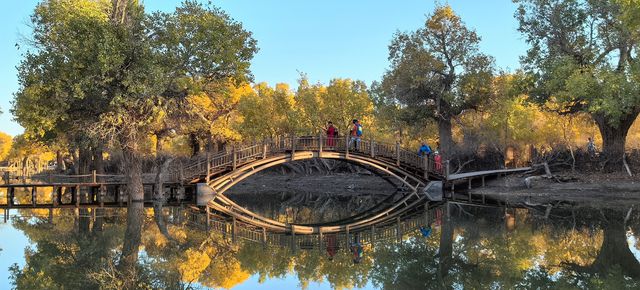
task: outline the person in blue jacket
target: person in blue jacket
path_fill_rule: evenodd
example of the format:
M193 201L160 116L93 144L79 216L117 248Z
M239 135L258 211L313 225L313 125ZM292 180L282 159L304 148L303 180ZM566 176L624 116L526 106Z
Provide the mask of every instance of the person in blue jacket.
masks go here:
M424 141L419 149L418 154L420 156L425 156L429 157L432 152L432 150Z

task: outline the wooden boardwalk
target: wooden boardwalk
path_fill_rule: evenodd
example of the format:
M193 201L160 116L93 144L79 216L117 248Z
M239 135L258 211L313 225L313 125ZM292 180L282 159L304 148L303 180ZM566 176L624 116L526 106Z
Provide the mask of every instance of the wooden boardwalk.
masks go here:
M428 207L428 203L442 200L441 181L450 184L453 193L456 183L467 181L470 189L473 179L481 179L484 187L485 178L528 171L531 167L481 171L448 175L448 163L436 163L433 157L420 156L412 150L403 149L398 143L392 144L363 139L355 149L349 137L328 139L322 136L288 136L232 147L227 150L193 159L188 162L175 161L168 172L165 191L174 199L206 207L207 217L221 216L234 222L246 223L264 230L294 235L299 234L336 233L361 230L380 223L393 222L414 214L422 208ZM365 214L337 223L318 225L300 225L283 223L267 218L243 208L225 196L224 192L257 172L286 163L313 158L335 159L357 164L386 175L397 182L401 193L394 201L378 205ZM41 207L123 206L127 199L123 190L126 186L120 178L101 176L94 173L90 175L74 176L65 176L64 182L53 182L50 175L48 182L28 184L10 184L0 185L0 194L5 193L6 203L0 198L0 207L10 208ZM193 188L192 199L175 198L186 187ZM16 192L29 195L29 202L16 202ZM430 182L438 181L438 193L427 193ZM43 197L37 192L44 187L53 188L48 196ZM154 183L145 185L145 191L154 192ZM148 202L146 197L152 195L145 193L145 200L134 202Z
M505 175L510 174L526 172L532 170L532 167L521 167L523 168L503 169L491 170L470 172L455 174L450 174L447 178L448 181L453 181L466 179L483 178L481 177L492 176Z

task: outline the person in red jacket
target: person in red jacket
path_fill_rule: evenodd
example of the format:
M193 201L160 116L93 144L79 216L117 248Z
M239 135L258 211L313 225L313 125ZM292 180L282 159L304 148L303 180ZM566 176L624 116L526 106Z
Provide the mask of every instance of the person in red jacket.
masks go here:
M326 146L329 147L334 147L336 143L336 140L338 136L338 131L331 121L329 121L326 130L325 129L327 136Z

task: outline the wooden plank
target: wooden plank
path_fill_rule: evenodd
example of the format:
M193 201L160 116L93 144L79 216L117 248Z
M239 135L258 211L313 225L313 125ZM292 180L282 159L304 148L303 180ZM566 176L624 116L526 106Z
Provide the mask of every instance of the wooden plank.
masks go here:
M451 181L476 177L505 174L516 173L528 171L532 169L531 167L523 167L525 168L506 169L479 171L465 173L455 174L450 174L447 179Z

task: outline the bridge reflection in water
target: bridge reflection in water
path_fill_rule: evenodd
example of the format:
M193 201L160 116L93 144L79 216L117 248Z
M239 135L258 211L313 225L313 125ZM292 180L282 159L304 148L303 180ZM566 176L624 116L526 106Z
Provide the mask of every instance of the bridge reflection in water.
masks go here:
M197 208L192 208L189 219L192 224L198 226L204 230L217 232L235 242L246 241L262 244L264 246L282 246L289 247L294 251L299 249L308 250L314 249L327 250L347 249L356 244L363 246L372 246L377 242L402 242L404 236L422 229L430 233L431 226L442 224L442 217L446 218L447 208L442 203L432 204L427 203L422 206L417 206L404 215L385 219L379 219L369 223L365 226L351 227L347 225L339 226L332 226L339 230L323 232L322 230L307 234L298 234L294 231L279 231L257 226L253 223L228 218L211 212L207 213ZM333 224L342 224L350 222L359 216L355 216L342 220L321 224L306 225L315 228L329 227Z

